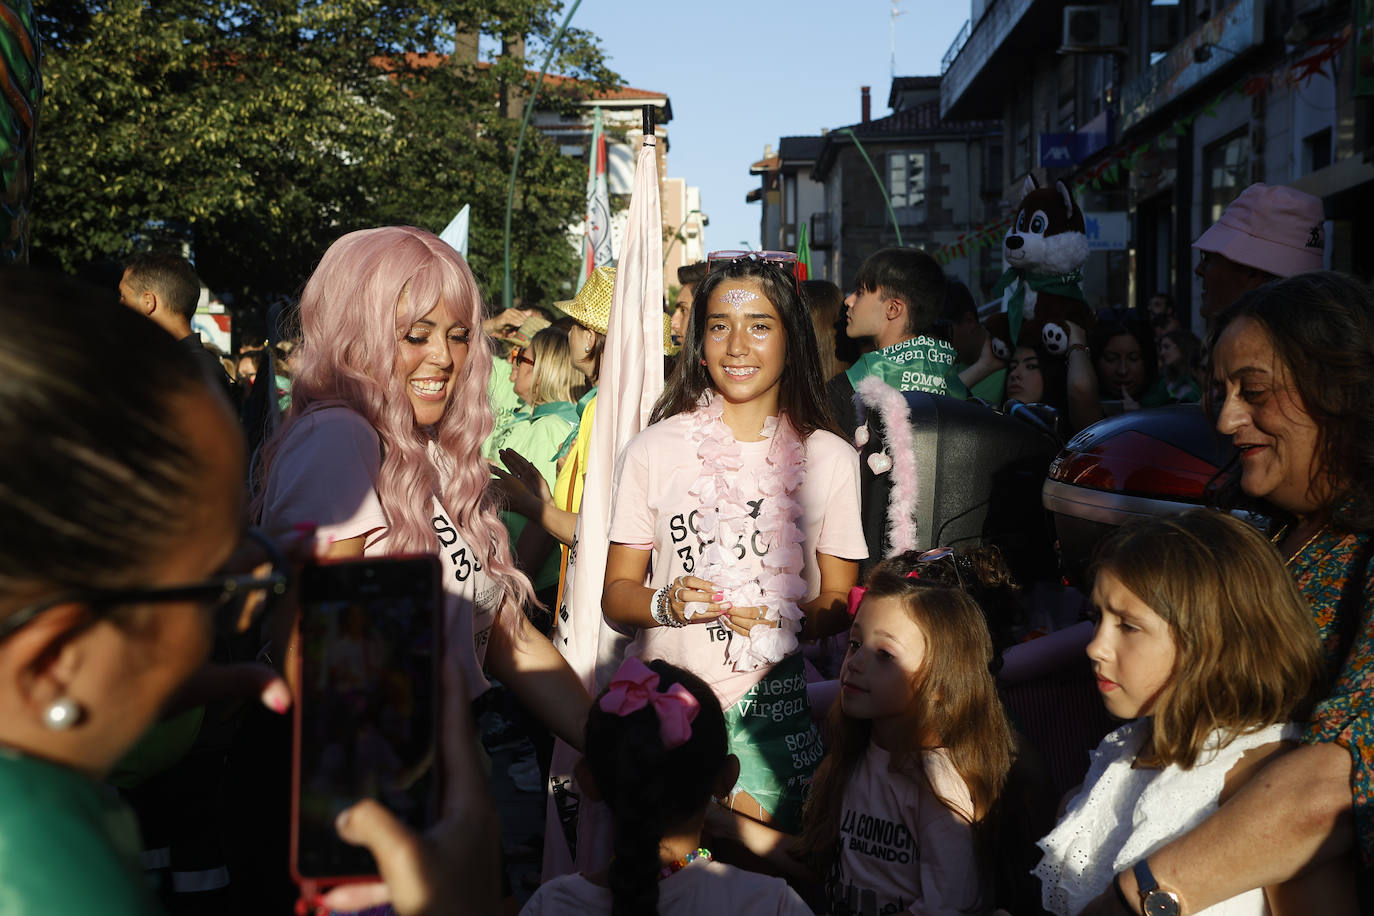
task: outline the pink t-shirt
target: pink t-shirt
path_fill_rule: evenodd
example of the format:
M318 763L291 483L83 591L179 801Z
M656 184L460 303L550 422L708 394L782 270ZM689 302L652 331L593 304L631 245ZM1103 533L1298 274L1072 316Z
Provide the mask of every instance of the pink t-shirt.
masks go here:
M696 575L705 544L695 532L699 501L688 492L701 474L701 464L689 437L694 420L682 413L648 427L627 444L618 461L609 536L612 542L633 546L652 545L647 585L656 589L683 575ZM803 603L820 593L817 553L855 561L868 556L859 510L858 454L836 435L818 430L804 441L805 473L801 488L804 576L809 588ZM692 671L712 686L724 706L729 707L761 680L769 668L738 672L725 656L729 631L718 623L677 628L655 627L640 630L628 653L647 659L661 659ZM772 439L741 444L743 465L737 475L763 500L757 482L771 474L766 462ZM751 518L744 520L745 531L737 533L741 565L754 572L762 572L760 539Z
M660 881L658 910L661 916L699 916L703 914L743 913L764 916L810 916L811 911L783 879L745 871L717 862L691 864ZM521 910L521 916L562 916L569 913L588 914L609 914L612 909L612 893L609 888L594 884L578 873L555 878L540 887Z
M969 820L954 813L939 799L943 798L969 817L973 806L967 787L942 748L922 753L922 766L931 785L889 770L890 754L872 743L846 787L836 861L825 884L832 916L910 912L929 916L992 912L992 890L985 891L977 865L974 832Z
M364 536L364 557L389 555L388 523L374 486L381 467L380 440L375 430L362 416L343 406L312 410L294 423L276 451L266 488L261 524L271 534L282 534L301 521L317 522L320 543ZM432 499L432 524L443 572L444 604L444 629L463 668L470 696L475 698L490 687L482 670L490 632L502 596L499 586L486 575L484 559L466 545L438 499Z

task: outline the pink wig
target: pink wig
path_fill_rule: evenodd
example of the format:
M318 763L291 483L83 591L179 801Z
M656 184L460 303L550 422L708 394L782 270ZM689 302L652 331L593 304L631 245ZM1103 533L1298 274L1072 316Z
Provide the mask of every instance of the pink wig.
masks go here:
M299 301L303 342L294 354L291 405L278 440L308 407L322 401L339 400L366 419L380 436L383 458L376 490L390 526L388 541L390 553L433 552L437 547L429 496L437 496L471 550L491 546L485 565L505 595L497 620L512 633L522 604L534 597L528 579L514 567L480 447L494 425L487 390L493 360L482 331L482 299L475 280L462 255L427 231L400 226L354 231L332 244L307 283ZM467 357L434 434L436 448L431 451L429 434L417 426L404 381L393 376L399 341L405 330L443 301L472 332Z

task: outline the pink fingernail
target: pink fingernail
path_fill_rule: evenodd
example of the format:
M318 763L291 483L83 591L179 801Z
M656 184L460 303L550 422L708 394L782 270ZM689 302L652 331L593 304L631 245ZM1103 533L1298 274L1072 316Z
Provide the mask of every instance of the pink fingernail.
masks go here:
M717 592L712 595L712 602L718 602L722 601L724 597L723 592Z

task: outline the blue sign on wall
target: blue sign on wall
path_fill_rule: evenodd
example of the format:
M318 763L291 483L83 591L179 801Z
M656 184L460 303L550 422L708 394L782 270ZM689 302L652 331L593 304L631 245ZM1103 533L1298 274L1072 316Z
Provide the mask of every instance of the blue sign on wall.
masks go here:
M1074 133L1048 133L1039 135L1040 153L1040 167L1069 167L1077 164L1108 145L1109 137L1107 133L1088 132L1083 131Z

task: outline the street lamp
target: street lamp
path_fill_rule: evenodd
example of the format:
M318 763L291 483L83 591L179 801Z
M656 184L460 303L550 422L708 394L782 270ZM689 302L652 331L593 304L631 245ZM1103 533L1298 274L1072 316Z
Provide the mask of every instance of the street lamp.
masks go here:
M667 264L673 245L682 240L682 230L693 215L701 215L703 218L703 225L709 225L709 218L705 216L699 208L693 208L687 212L682 221L672 235L668 245L665 249L663 260L663 267Z

